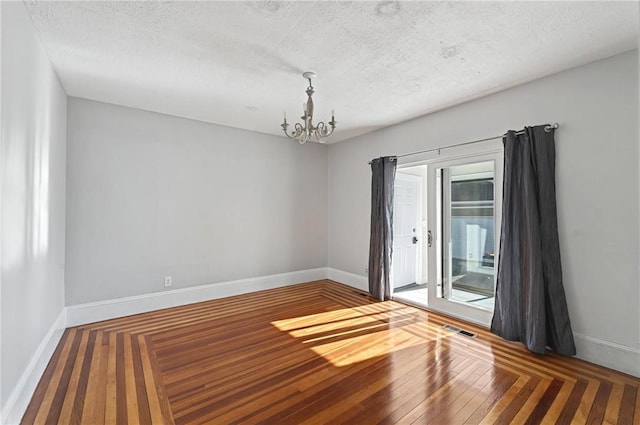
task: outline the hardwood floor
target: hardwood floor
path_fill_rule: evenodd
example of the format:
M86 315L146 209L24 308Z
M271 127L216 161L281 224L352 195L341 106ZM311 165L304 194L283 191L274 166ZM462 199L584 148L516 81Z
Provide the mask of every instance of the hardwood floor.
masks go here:
M640 380L578 360L552 355L541 357L528 352L518 344L506 342L477 327L393 301L376 303L345 286L325 280L174 308L67 329L25 413L22 423L125 424L258 424L503 424L640 424ZM478 333L476 338L467 338L441 328L447 323Z

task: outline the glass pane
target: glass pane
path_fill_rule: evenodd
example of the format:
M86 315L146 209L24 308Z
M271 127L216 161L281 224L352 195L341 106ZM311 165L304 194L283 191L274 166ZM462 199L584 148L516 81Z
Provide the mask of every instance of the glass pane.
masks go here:
M442 191L441 208L443 244L442 268L443 298L493 310L495 290L495 256L496 252L494 202L494 161L489 161L441 168Z

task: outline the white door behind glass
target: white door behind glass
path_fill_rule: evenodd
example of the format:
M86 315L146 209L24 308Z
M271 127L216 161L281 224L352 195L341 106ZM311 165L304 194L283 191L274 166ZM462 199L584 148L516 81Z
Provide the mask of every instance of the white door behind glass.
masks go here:
M419 233L418 222L418 208L423 208L420 204L420 177L397 172L394 187L393 238L392 273L393 288L398 288L415 282L419 268L419 251L417 242Z

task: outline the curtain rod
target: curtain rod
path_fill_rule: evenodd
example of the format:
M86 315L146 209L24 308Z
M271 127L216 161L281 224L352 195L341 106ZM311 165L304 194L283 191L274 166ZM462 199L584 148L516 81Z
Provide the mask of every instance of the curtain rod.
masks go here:
M482 142L503 138L506 134L471 141L435 148L419 151L398 155L391 157L391 161L401 157L411 156L413 155L437 151L440 155L440 150L463 146L466 145ZM552 124L548 124L543 128L547 132L551 132L551 130L559 128L559 123L554 123ZM516 135L524 134L524 130L516 131ZM367 164L371 164L370 160Z

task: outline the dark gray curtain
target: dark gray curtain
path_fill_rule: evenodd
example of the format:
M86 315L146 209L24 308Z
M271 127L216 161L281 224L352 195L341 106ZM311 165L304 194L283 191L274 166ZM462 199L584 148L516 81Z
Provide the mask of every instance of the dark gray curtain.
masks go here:
M372 176L371 195L371 221L368 278L369 278L369 292L375 298L382 301L390 299L390 280L393 233L393 205L394 183L396 171L396 157L381 157L371 161Z
M533 352L544 354L547 346L559 354L574 355L576 351L563 286L557 224L555 185L555 145L553 129L546 133L544 126L528 127L522 132L508 131L504 138L504 171L501 239L494 315L490 330L508 340L521 341Z

